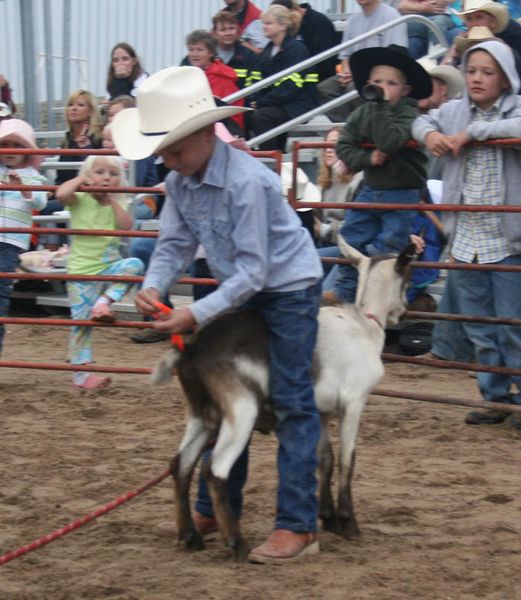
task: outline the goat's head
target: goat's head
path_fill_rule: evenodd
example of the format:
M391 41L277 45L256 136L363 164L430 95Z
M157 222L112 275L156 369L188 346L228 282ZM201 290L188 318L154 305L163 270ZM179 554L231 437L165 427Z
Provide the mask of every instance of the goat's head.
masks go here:
M347 244L340 235L338 243L343 256L349 260L359 271L359 279L355 304L364 310L378 315L386 325L396 325L405 312L407 304L405 295L410 271L409 265L415 254L415 248L413 244L408 245L398 256L388 254L370 258L365 256Z

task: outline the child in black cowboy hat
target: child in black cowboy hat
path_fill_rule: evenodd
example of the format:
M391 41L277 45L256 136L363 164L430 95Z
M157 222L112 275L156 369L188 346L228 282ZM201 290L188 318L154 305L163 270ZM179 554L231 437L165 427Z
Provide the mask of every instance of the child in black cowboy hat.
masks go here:
M391 45L387 47L372 47L355 52L350 59L350 66L356 88L366 102L352 113L340 135L336 150L338 157L351 167L352 171L364 171L364 186L357 197L357 201L375 203L398 203L417 204L420 200L420 191L425 187L427 158L420 149L410 147L406 144L411 138L411 125L419 113L417 100L429 97L432 92L431 78L424 68L413 59L406 48L398 45ZM417 210L380 210L348 210L340 234L353 246L365 254L374 255L400 251L409 241L409 236L413 231ZM324 293L324 300L354 302L357 284L357 271L348 265L340 265L339 273L334 290Z

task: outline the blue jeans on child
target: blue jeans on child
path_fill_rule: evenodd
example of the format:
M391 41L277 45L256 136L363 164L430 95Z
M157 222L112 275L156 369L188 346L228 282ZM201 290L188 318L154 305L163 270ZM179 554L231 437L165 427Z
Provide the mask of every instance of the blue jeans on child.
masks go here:
M521 274L512 272L477 271L451 270L448 277L453 280L458 297L461 313L476 316L491 316L521 319ZM521 361L521 328L517 326L474 323L464 322L463 328L474 346L477 362L490 366L505 366L511 368L519 368ZM478 372L478 384L483 398L488 401L521 404L521 377L492 373ZM521 265L521 255L512 255L494 265ZM517 392L510 393L511 384L515 385Z
M0 271L10 273L15 272L18 262L18 257L24 250L12 244L0 242ZM0 316L7 317L9 313L11 298L13 284L13 280L0 278ZM0 352L2 351L3 341L5 330L4 326L0 324Z
M389 253L399 254L410 242L409 236L413 233L415 221L418 211L414 210L365 210L349 209L346 213L346 219L339 233L353 247L368 256L374 256ZM363 203L410 204L418 204L420 200L420 190L412 189L375 190L365 185L357 197L357 202ZM348 265L339 265L335 288L336 295L344 302L354 302L355 298L358 279L358 273L356 269Z
M441 321L435 321L433 330L431 352L442 359L472 362L475 360L474 346L467 337L463 323L459 321ZM452 271L450 271L446 279L441 299L439 303L437 312L442 313L461 314L462 312L459 302L456 278L451 275Z
M276 528L286 529L299 533L316 531L317 522L316 473L317 463L316 448L319 436L320 418L315 402L311 370L318 326L317 319L320 295L320 282L307 289L283 293L260 292L245 303L244 308L256 308L263 314L270 332L270 393L277 420L276 432L279 443L277 462L279 477L277 504ZM240 517L242 506L242 487L247 477L248 448L246 448L231 470L229 480L229 499L232 511L236 517ZM213 510L205 482L200 477L198 497L194 508L203 515L213 516ZM203 463L208 461L212 451L206 451L203 455Z
M334 289L338 271L338 264L322 263L324 274L322 281L322 291L329 291ZM338 246L327 246L318 248L319 257L338 258L343 257Z

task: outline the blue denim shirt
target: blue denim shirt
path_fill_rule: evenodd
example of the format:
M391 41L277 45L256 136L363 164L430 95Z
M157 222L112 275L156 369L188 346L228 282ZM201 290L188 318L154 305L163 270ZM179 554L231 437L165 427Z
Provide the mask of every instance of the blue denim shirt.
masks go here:
M318 254L308 233L300 224L298 217L282 196L280 178L258 160L244 152L231 147L217 139L215 149L201 181L172 172L166 180L167 198L161 214L159 238L143 286L157 288L162 294L167 292L172 281L178 279L193 259L198 245L204 246L209 267L220 284L216 291L192 304L191 310L197 322L202 324L231 309L239 306L259 291L280 292L302 290L316 283L322 277L322 269Z

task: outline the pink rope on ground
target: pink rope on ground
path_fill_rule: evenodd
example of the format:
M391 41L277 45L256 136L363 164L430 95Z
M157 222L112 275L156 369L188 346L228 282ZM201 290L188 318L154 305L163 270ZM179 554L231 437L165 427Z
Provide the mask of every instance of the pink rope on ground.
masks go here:
M122 495L87 515L78 519L67 525L57 530L13 551L8 552L0 557L0 566L14 559L39 548L101 516L128 501L152 487L158 484L171 474L169 468L159 476L151 480L141 487Z

